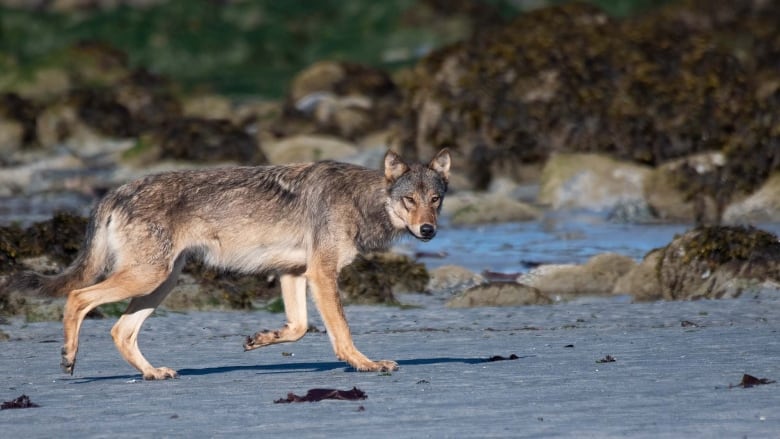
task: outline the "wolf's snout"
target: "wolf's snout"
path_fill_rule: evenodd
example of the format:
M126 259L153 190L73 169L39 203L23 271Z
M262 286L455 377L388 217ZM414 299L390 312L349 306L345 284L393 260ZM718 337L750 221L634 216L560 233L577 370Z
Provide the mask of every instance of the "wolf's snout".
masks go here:
M420 226L420 234L422 238L426 239L430 239L434 237L436 233L436 229L434 225L430 224L424 224Z

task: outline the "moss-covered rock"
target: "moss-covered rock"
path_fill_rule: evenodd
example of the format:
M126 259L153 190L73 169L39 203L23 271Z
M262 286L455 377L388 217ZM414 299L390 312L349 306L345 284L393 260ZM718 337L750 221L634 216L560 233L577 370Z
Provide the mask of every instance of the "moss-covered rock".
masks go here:
M144 137L146 143L159 146L159 158L176 159L200 162L210 162L231 161L246 165L267 163L266 157L254 138L245 131L228 120L222 120L195 118L180 118L164 122L148 137Z
M399 81L403 94L402 117L395 134L396 149L426 157L445 145L452 148L455 169L467 172L475 188L486 188L493 177L508 174L521 163L540 162L553 152L599 152L651 166L704 151L721 151L726 157L725 166L715 174L681 173L678 185L686 196L705 195L723 205L739 194L755 190L780 163L780 74L775 63L780 49L780 5L776 2L720 3L716 7L700 0L672 4L650 14L627 20L614 20L592 5L575 2L525 13L506 25L484 31L468 40L433 52Z
M361 304L399 304L393 292L423 292L430 278L425 266L403 255L392 253L374 253L363 256L359 256L349 265L342 270L339 277L339 287L342 297L346 303Z
M656 268L663 298L669 300L708 298L736 297L765 281L780 283L780 242L774 234L750 227L736 226L702 226L694 229L676 238L662 250Z
M25 229L15 225L0 227L0 273L8 273L16 271L20 268L23 259L46 255L53 261L64 266L68 264L76 257L84 239L87 224L87 220L82 217L65 212L59 212L50 220L36 223Z
M186 264L176 288L163 303L164 307L174 310L183 310L232 309L245 310L252 309L256 302L265 302L279 296L281 291L277 277L266 274L256 274L248 275L229 272L206 266L202 262L192 259Z
M18 147L34 146L36 143L36 123L37 117L41 110L40 105L32 100L25 98L16 93L10 92L0 94L0 119L4 119L8 121L14 121L20 125L21 131L18 140ZM7 151L11 149L0 145L0 151Z

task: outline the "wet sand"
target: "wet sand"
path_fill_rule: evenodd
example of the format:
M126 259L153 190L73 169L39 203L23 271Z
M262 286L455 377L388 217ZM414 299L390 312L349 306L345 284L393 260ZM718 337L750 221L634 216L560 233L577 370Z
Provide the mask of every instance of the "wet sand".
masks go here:
M374 306L350 306L346 310L358 347L370 357L396 359L402 368L391 374L357 373L335 359L325 333L311 333L299 342L242 352L243 336L281 324L284 316L263 311L251 312L169 314L149 319L140 337L141 349L154 365L177 368L180 379L148 383L119 357L108 334L114 319L86 321L75 376L59 372L60 323L25 323L18 319L0 327L11 339L0 343L0 399L6 402L24 394L41 407L0 411L4 437L356 437L774 437L780 429L778 383L736 389L744 372L761 378L780 379L780 299L769 292L763 297L732 300L633 304L615 299L600 299L589 302L513 308L447 309L430 296L402 295L400 299L421 304L421 308L403 309ZM284 404L273 403L291 392L302 395L312 388L350 389L356 387L367 394L366 400ZM514 355L516 360L485 362L489 357ZM609 354L615 362L598 363ZM322 330L318 316L310 321Z

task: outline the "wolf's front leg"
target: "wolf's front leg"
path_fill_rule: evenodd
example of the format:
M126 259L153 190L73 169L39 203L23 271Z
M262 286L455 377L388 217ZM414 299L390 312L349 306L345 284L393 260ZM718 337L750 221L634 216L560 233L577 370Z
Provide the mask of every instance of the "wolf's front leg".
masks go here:
M262 331L258 332L252 336L247 337L244 347L245 351L252 350L261 347L277 343L290 342L296 341L303 337L308 329L306 298L306 280L304 276L287 274L280 276L280 281L287 322L283 328L271 331Z
M336 356L341 360L345 361L359 371L386 371L397 370L398 366L396 362L389 360L372 361L363 354L354 346L350 331L345 317L337 286L338 270L329 262L336 258L322 258L315 258L306 271L306 275L310 283L314 300L324 322Z

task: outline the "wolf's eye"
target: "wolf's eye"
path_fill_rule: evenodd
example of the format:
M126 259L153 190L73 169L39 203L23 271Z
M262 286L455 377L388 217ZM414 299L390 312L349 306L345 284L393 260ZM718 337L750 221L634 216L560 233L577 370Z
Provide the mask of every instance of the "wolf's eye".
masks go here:
M409 196L404 196L406 197L403 197L405 203L412 205L416 204L415 200L413 197Z
M434 196L431 198L431 202L433 203L436 203L440 201L440 196Z

